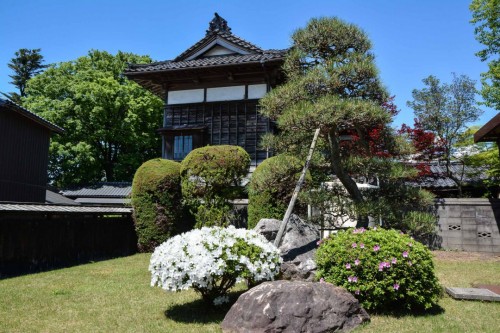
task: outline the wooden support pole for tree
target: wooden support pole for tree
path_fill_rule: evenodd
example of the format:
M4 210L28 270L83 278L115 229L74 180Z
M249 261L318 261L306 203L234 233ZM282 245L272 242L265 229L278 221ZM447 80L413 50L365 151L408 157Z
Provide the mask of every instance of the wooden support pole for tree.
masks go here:
M297 183L295 188L291 199L284 217L280 225L280 227L274 243L275 247L279 247L285 230L289 219L294 207L296 200L304 182L305 178L315 147L320 131L319 127L315 132L305 164L300 177Z

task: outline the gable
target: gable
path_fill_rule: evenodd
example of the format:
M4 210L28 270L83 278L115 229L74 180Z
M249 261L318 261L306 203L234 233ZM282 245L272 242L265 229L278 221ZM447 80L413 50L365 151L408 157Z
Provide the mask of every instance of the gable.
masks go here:
M204 38L203 38L175 58L174 61L187 61L205 57L227 55L245 55L264 52L259 47L240 38L231 33L231 29L227 26L227 21L226 21L216 13L214 19L210 22L209 27Z
M210 49L204 53L199 56L202 57L206 57L213 56L226 55L235 54L234 50L231 50L222 46L217 44Z
M196 51L191 55L184 60L191 60L199 58L214 56L229 55L246 55L250 53L249 51L239 47L221 38L216 38L216 39L204 47Z

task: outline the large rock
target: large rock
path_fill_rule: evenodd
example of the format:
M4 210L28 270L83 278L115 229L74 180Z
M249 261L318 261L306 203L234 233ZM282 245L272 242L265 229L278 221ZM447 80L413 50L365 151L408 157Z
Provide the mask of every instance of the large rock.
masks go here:
M297 215L291 215L280 246L279 247L283 261L281 269L283 279L313 281L317 267L314 260L314 257L317 246L317 242L320 238L320 231L316 226L304 222ZM269 241L274 242L279 229L281 221L274 219L261 219L254 229L265 236Z
M370 320L369 316L359 303L349 292L344 289L325 282L286 281L282 280L271 282L266 282L242 294L226 315L221 325L223 333L252 332L347 332L364 322Z

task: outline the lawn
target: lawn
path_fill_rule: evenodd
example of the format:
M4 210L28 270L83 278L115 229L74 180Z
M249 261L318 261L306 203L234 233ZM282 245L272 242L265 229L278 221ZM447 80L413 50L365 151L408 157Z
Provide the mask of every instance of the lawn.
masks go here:
M64 269L0 280L0 332L185 332L220 332L219 326L227 309L218 310L205 306L194 292L165 293L162 289L149 287L150 276L147 270L149 254L138 254L133 256L83 265ZM439 303L440 307L430 314L382 315L372 315L372 323L360 328L355 332L496 332L500 326L500 303L469 301L457 301L445 296ZM470 287L471 283L500 284L500 261L497 256L488 258L469 256L459 253L437 253L435 260L439 280L446 286ZM237 291L231 295L237 297Z

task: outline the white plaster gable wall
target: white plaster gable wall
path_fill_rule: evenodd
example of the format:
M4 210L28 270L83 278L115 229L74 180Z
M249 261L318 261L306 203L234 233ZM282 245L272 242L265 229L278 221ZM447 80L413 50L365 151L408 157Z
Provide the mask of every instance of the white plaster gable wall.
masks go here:
M203 54L203 56L216 56L223 55L234 54L235 52L219 45L217 45L215 46Z

